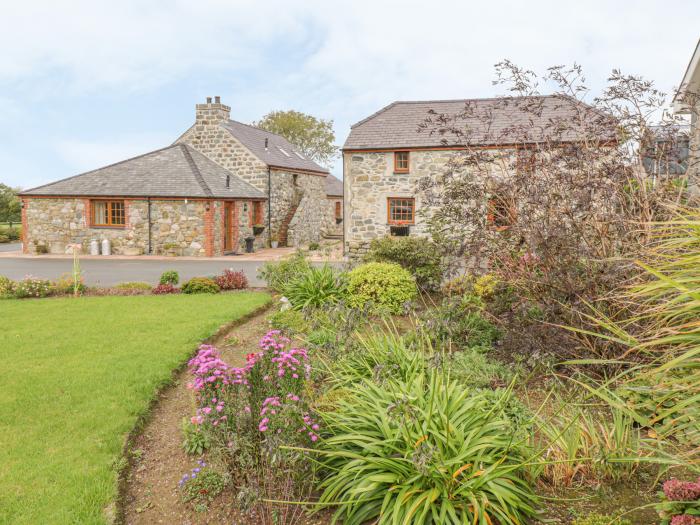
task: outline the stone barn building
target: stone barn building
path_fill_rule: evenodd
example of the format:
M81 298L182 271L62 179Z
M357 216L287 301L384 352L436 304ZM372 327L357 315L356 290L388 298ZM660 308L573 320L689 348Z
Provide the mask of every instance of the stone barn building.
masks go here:
M295 246L319 240L328 219L328 200L326 194L326 179L328 171L300 153L283 137L230 119L230 109L217 98L196 105L195 122L173 145L102 168L22 192L23 248L26 253L64 253L68 244L81 243L85 252L91 240L110 239L114 254L165 254L199 256L215 256L242 251L246 239L252 237L257 248L266 246L272 241L278 241L280 246Z
M548 139L537 135L538 131L553 128L560 122L570 123L584 115L610 119L585 104L554 95L537 97L520 97L439 101L397 101L353 125L343 148L343 174L345 211L344 230L344 246L346 255L352 259L363 256L373 239L385 236L426 235L427 219L432 212L420 184L421 179L430 178L437 180L451 169L450 164L459 150L465 148L458 145L450 145L448 133L432 133L421 129L427 118L433 115L459 116L460 128L469 132L469 149L487 149L494 154L518 160L508 164L519 166L522 154L528 155L538 142ZM520 126L531 134L529 139L508 143L508 131ZM510 215L510 210L491 210L497 199L490 199L485 209L490 209L488 222ZM566 131L556 139L562 143L580 141L582 136ZM537 107L530 112L518 109L519 103L521 107Z

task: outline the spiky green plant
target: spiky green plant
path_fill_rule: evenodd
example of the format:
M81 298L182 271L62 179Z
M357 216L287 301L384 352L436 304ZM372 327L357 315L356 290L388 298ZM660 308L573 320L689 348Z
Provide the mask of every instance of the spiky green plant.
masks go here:
M337 271L328 265L324 265L320 267L310 267L295 277L282 287L282 291L289 300L294 309L299 310L310 307L319 307L331 304L335 304L346 297L346 283L343 274Z
M450 380L438 369L413 374L407 381L385 381L380 384L365 380L348 388L335 410L322 414L327 432L319 450L327 473L321 485L320 507L331 506L335 507L334 522L355 525L371 522L381 524L453 524L506 525L521 524L536 514L538 502L528 480L528 448L514 439L508 423L497 411L494 403Z

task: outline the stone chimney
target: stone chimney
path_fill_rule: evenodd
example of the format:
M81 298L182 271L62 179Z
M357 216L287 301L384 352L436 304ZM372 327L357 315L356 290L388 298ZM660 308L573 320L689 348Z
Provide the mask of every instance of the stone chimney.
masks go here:
M219 96L215 96L212 104L212 97L207 97L205 104L196 104L196 124L207 125L216 124L230 120L230 107L222 104Z

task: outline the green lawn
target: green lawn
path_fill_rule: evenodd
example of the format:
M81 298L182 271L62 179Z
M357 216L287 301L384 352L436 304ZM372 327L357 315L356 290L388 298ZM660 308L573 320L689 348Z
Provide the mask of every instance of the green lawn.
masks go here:
M192 354L199 341L215 332L220 325L244 315L269 301L269 295L259 292L232 294L70 298L31 300L0 300L0 523L50 524L57 523L103 523L103 508L114 498L116 490L115 460L119 458L124 439L152 397L157 386L170 377L172 371Z

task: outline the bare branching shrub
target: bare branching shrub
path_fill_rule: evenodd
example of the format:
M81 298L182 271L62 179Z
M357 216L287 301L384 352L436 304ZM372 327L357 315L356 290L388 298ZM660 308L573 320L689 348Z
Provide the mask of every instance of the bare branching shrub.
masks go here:
M585 318L575 313L582 304L596 301L621 283L635 277L633 259L650 240L649 223L665 217L668 202L683 203L687 197L685 176L671 170L648 169L658 165L652 155L667 156L669 151L656 147L662 138L677 137L682 123L662 111L666 98L648 80L614 71L601 95L588 101L591 94L580 66L554 66L541 76L505 61L496 65L497 84L506 87L511 95L497 99L469 101L459 114L429 113L419 131L442 136L442 145L457 149L443 174L421 180L421 190L430 206L425 207L430 234L443 249L455 272L467 267L494 270L514 286L521 305L535 304L544 311L544 323L536 323L540 337L533 337L534 325L525 325L526 335L511 342L524 351L558 347L572 349L578 347L603 356L610 352L611 344L582 339L576 346L570 340L557 345L551 337L571 337L551 325L562 323L585 325ZM553 95L540 96L541 85Z

